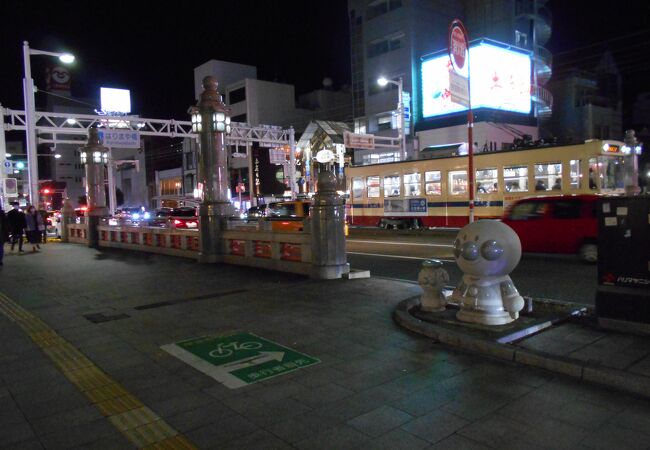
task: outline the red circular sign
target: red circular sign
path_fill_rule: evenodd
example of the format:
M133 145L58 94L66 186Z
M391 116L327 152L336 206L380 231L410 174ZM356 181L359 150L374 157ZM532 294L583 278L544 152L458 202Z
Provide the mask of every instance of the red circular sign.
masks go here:
M459 70L463 68L465 63L467 48L467 42L465 34L461 27L458 25L453 25L449 38L449 52L453 63L456 69Z

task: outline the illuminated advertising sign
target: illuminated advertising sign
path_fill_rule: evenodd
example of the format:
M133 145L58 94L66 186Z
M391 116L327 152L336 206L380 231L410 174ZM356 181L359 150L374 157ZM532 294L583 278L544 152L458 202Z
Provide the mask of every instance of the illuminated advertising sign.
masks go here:
M469 53L471 99L472 109L487 108L527 114L531 113L531 71L532 67L530 55L483 42L470 48ZM453 70L448 54L446 53L422 62L421 72L422 78L422 117L427 118L463 111L468 108L451 101L451 95L449 87L450 79L449 72ZM467 76L468 64L465 64L462 70L456 71L463 76Z
M101 87L100 91L101 109L106 112L121 113L131 113L131 105L130 90Z

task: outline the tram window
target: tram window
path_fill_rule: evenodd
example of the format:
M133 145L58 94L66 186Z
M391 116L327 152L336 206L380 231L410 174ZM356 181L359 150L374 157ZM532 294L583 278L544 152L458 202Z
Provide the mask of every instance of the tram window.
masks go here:
M353 198L362 198L363 194L364 187L363 180L362 178L353 178L352 181L352 192Z
M526 202L522 202L514 205L510 211L509 220L530 220L537 219L541 218L544 214L546 207L546 203L537 201L530 201Z
M449 193L452 195L462 195L467 193L467 171L449 171Z
M589 188L593 190L598 189L598 172L599 174L597 158L589 158Z
M384 192L385 196L400 196L400 177L397 175L393 176L388 176L384 177Z
M528 166L508 166L503 169L504 184L506 192L528 192Z
M441 182L441 171L430 171L425 173L425 191L426 195L442 195Z
M615 190L624 188L624 157L608 156L602 156L598 158L598 165L600 170L601 186L602 190Z
M570 181L571 189L580 189L582 186L581 160L570 160L569 166L570 170Z
M404 174L404 180L405 196L421 196L421 173L412 173L410 174Z
M554 162L552 163L541 163L535 164L535 191L561 190L562 163L558 162Z
M497 172L497 168L491 168L489 169L482 169L476 171L476 191L479 193L489 193L498 192Z
M372 176L367 178L367 193L369 198L376 198L380 197L380 176Z

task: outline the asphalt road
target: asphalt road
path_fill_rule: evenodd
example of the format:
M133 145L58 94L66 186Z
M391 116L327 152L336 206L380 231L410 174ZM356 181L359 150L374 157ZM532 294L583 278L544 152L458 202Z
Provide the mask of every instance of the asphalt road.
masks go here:
M434 258L442 260L450 276L450 285L456 285L462 276L453 259L451 244L456 234L454 230L441 230L437 232L397 233L389 231L352 231L347 241L348 260L354 269L369 269L372 276L376 276L411 281L416 281L422 260ZM588 304L594 304L597 282L597 269L595 265L588 265L580 262L576 256L566 255L525 254L520 263L510 276L522 295Z

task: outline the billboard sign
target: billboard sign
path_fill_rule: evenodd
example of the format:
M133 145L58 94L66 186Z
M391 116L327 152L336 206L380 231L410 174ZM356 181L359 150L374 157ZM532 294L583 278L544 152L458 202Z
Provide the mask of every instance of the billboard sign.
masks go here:
M3 181L3 187L4 195L7 197L17 197L18 195L18 183L16 178L4 178Z
M103 112L121 113L125 114L131 112L131 105L130 90L101 87L100 92L101 108Z
M452 70L449 73L449 81L451 100L454 103L469 107L469 80L461 75L459 75L456 71Z
M531 113L531 54L505 48L485 41L470 47L469 56L472 60L470 81L472 108L486 108L527 114ZM448 55L443 53L423 61L421 66L422 104L422 118L429 118L468 110L465 106L452 101L450 86L450 73L455 71ZM468 77L468 68L466 63L457 73L466 78Z
M345 147L349 148L362 149L369 149L371 150L375 148L375 144L374 135L368 134L351 133L345 130L344 135L344 143Z

